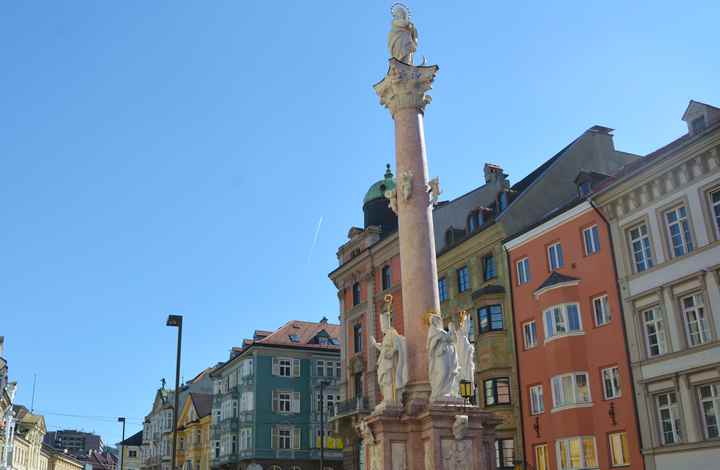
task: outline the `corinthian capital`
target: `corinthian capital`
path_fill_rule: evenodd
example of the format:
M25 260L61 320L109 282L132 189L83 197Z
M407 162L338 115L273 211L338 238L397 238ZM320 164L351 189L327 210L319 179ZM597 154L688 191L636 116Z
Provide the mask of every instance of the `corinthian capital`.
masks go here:
M399 109L416 108L422 112L427 104L431 101L431 97L425 93L430 90L439 66L413 66L391 58L389 62L389 69L385 78L373 87L380 99L381 104L390 110L393 116Z

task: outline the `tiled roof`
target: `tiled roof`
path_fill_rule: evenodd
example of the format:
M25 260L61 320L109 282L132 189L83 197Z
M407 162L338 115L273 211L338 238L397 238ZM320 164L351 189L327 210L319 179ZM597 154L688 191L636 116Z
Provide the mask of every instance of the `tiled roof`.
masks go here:
M143 432L142 430L129 437L123 441L119 443L119 445L124 446L138 446L142 445Z
M339 350L341 346L332 344L319 344L312 341L320 332L325 331L330 338L338 339L340 334L340 325L323 322L311 322L292 320L262 340L254 341L254 344L267 344L288 346L291 347L296 346L309 347L321 349ZM297 337L297 341L292 341L291 336Z
M539 291L549 287L564 283L569 282L579 281L579 278L564 275L554 270L550 275L535 291L536 293Z

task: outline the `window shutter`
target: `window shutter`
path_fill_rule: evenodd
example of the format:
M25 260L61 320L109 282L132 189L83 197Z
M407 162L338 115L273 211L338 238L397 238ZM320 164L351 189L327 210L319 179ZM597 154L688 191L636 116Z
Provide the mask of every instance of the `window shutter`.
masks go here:
M300 377L300 360L298 359L293 359L293 369L292 373L293 377Z
M273 358L272 361L272 375L278 376L280 375L280 371L279 362L277 358Z
M276 413L279 409L279 403L278 392L275 390L273 390L272 395L272 411Z
M291 412L296 413L300 413L300 392L293 392L291 406Z
M279 448L279 444L278 439L279 441L278 431L277 427L273 426L272 429L272 447L273 449L277 449Z
M292 433L292 448L295 449L300 449L301 442L301 429L298 427L294 427Z

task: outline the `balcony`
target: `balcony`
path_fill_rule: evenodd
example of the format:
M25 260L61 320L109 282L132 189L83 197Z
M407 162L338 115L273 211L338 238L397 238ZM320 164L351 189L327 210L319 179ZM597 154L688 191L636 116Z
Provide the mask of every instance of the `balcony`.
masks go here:
M332 419L336 419L355 414L370 414L368 398L364 397L356 397L349 400L338 402L335 407L335 413Z

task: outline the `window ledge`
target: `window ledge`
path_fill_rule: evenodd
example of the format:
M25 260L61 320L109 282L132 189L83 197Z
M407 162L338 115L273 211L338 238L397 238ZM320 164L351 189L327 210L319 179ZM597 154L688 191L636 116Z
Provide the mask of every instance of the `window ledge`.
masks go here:
M560 335L553 336L549 338L545 338L544 343L547 343L561 339L566 337L581 336L585 335L585 330L580 330L582 331L573 332Z
M552 413L560 412L572 409L584 408L588 408L593 406L594 405L593 401L588 403L583 403L568 405L553 408L549 411Z

